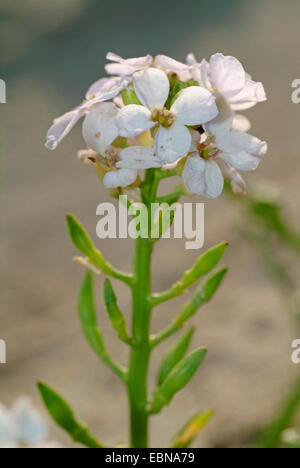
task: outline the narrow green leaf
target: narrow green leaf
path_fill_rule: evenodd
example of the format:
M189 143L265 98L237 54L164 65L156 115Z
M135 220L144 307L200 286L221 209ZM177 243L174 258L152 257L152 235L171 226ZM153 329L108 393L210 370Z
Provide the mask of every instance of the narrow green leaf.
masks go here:
M149 411L150 414L155 414L160 412L163 407L169 404L177 392L187 385L195 374L202 362L206 354L207 350L205 349L197 349L191 353L177 364L163 383L162 385L157 388L154 394L153 401Z
M212 248L198 258L191 269L185 272L181 280L176 283L167 291L153 296L151 301L153 306L156 306L182 294L190 287L197 282L199 278L205 275L211 271L220 261L224 254L228 246L228 242L222 242L222 243Z
M205 282L197 288L192 298L184 307L182 311L176 319L176 322L181 326L183 326L185 322L195 314L202 305L210 301L211 299L217 291L223 281L224 278L228 271L228 268L223 268L215 274Z
M186 424L176 436L172 444L172 448L188 448L194 440L198 433L209 423L214 413L210 410L209 411L198 413Z
M168 376L172 370L185 355L191 342L195 329L196 328L192 327L176 341L174 345L170 349L165 356L163 360L159 371L157 380L158 386L161 386Z
M104 285L104 292L105 302L108 314L112 325L121 340L128 344L132 344L132 340L129 335L127 328L125 319L123 315L118 306L116 296L113 289L112 285L109 279L106 279Z
M76 443L80 443L89 448L105 448L102 444L90 434L88 428L84 425L76 420L72 409L60 395L44 383L39 383L38 386L40 393L48 411L56 423L71 436Z
M87 256L88 260L91 264L96 266L100 271L115 278L120 280L131 286L132 284L132 276L117 270L113 268L111 264L105 260L102 254L94 245L91 239L84 228L79 222L73 215L67 215L67 223L70 235L72 240L74 244L81 252Z
M93 282L92 273L88 272L85 277L80 291L78 306L78 310L84 334L91 346L98 355L102 356L106 351L105 345L104 345L102 333L98 325L96 316L96 312L94 303Z

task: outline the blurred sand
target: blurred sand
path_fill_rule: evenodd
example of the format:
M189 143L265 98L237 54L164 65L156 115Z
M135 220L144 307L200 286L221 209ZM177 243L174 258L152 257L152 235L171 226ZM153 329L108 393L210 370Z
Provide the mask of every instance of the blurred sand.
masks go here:
M73 264L72 257L76 253L69 240L64 220L65 213L72 212L83 222L107 258L122 269L131 270L132 241L96 241L96 206L108 197L90 168L82 165L76 160L76 151L83 146L79 126L53 155L42 147L46 130L54 117L75 106L90 83L102 71L105 51L111 49L127 57L159 52L182 58L192 49L199 58L220 51L241 58L255 79L263 81L267 89L269 101L247 113L254 120L253 133L269 142L269 154L257 172L246 177L250 187L267 180L280 189L289 218L299 228L298 212L299 184L299 123L300 107L291 103L291 82L300 75L298 50L300 6L298 1L283 2L278 0L226 2L190 2L190 8L167 2L153 2L141 12L130 10L130 2L63 2L56 2L56 16L26 0L21 10L2 0L0 8L4 12L0 24L6 46L0 74L8 82L8 103L1 107L2 116L1 137L2 147L1 170L2 210L1 235L1 296L0 337L6 340L8 348L8 365L0 367L0 400L8 404L21 394L31 395L42 409L35 385L38 380L44 380L61 392L100 438L117 443L125 441L127 433L127 415L126 396L121 384L98 360L82 337L76 313L76 299L83 272L81 267ZM238 445L248 440L249 436L272 415L299 369L290 362L290 344L300 333L289 316L278 292L264 271L260 257L239 234L240 210L226 197L206 204L206 248L225 239L231 243L225 261L230 267L230 274L213 302L201 310L193 322L198 325L194 344L208 346L208 357L195 379L161 416L152 419L152 446L167 445L177 428L198 409L214 408L216 413L213 421L196 442L200 447ZM167 288L193 261L198 253L184 250L184 241L162 241L156 248L153 270L155 290ZM101 278L97 283L99 315L108 344L115 356L126 364L127 351L115 338L104 315ZM183 301L177 300L153 312L153 331L167 324ZM116 283L121 308L130 316L130 298L125 287ZM163 345L155 354L150 378L153 384ZM69 439L51 423L52 435L70 446ZM298 260L295 256L293 260L296 275Z

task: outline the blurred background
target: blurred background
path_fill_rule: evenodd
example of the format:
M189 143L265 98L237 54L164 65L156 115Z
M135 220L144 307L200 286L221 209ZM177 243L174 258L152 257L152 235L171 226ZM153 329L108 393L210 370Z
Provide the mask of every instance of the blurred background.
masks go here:
M1 187L0 338L7 342L7 365L0 365L0 401L9 406L20 394L30 395L46 417L35 384L41 378L62 393L97 436L115 443L126 441L128 420L126 395L121 384L97 359L82 336L76 310L78 290L85 271L71 260L76 253L68 237L64 216L71 211L83 222L107 258L120 268L130 270L133 247L132 241L96 240L96 206L108 197L92 168L77 162L76 151L84 146L79 125L53 154L44 148L45 135L53 119L76 106L91 83L103 75L106 51L112 51L126 57L163 53L183 61L188 52L193 51L199 59L217 52L238 57L255 80L264 82L269 100L246 113L253 123L252 133L269 142L269 152L257 172L245 175L251 196L273 196L284 209L284 218L295 230L299 229L300 107L291 103L291 82L300 77L299 60L299 31L300 5L298 0L226 0L157 1L85 0L20 1L0 0L0 77L7 82L7 105L1 105ZM270 226L257 228L258 221L244 201L225 195L220 199L206 203L206 248L225 239L231 244L225 260L230 267L229 275L213 302L201 310L194 320L197 328L194 344L208 346L209 354L197 376L162 415L153 418L151 426L152 446L166 446L176 430L198 409L215 408L215 418L197 440L195 447L230 447L246 444L258 430L271 421L300 371L291 361L291 341L300 337L297 303L299 261L297 245L290 247L276 237ZM153 271L155 290L165 290L200 253L185 250L183 241L162 241L155 251ZM101 278L96 286L99 317L109 347L119 360L126 363L128 351L117 340L105 318ZM153 317L153 332L167 325L183 301L176 300L156 310ZM116 284L120 306L130 318L130 295L122 285ZM70 439L49 420L52 436L71 447ZM150 376L153 384L163 346L155 352Z

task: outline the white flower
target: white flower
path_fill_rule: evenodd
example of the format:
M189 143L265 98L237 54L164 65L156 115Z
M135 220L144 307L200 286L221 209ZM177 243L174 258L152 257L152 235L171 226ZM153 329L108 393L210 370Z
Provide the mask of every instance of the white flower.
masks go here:
M128 105L121 109L117 118L117 123L120 135L126 137L136 136L145 131L155 126L157 127L157 132L155 136L155 152L159 159L164 163L171 163L185 156L190 148L191 140L190 130L186 126L199 125L214 119L218 115L218 110L214 98L210 92L198 86L193 86L182 90L178 97L170 109L164 107L168 97L170 88L169 81L165 73L160 70L153 68L147 70L138 72L133 75L133 84L135 92L142 105Z
M102 79L95 83L88 91L86 96L87 100L78 107L53 121L54 123L47 133L46 147L51 150L55 150L59 144L68 134L80 119L85 115L98 103L110 100L114 98L127 87L129 83L128 80L122 79L118 77L108 78Z
M208 198L216 198L222 193L224 184L224 177L230 179L234 190L237 192L245 192L245 185L243 180L237 171L248 171L256 169L261 160L255 156L263 156L267 151L267 144L261 141L257 138L242 131L226 128L229 122L225 120L221 113L219 117L204 126L205 134L201 135L197 132L193 130L193 142L191 148L191 154L187 159L182 175L189 190L192 193L205 196ZM233 118L229 119L232 125Z
M138 146L133 146L123 149L120 153L120 160L116 164L117 170L114 170L107 173L104 178L104 183L105 187L109 188L126 187L134 183L137 179L139 170L145 170L151 168L158 168L162 166L162 164L156 156L152 147Z
M0 447L4 448L7 447L32 446L43 443L46 439L48 435L48 429L41 415L33 406L29 398L19 398L14 404L10 410L1 405L0 406Z
M259 102L266 101L266 95L262 83L253 81L248 73L246 73L241 63L236 58L218 53L212 56L209 63L205 59L199 64L191 53L189 56L189 62L194 79L213 92L222 95L230 105L233 110L242 110L251 108Z
M124 59L116 54L111 52L109 52L106 57L106 58L114 63L107 64L105 67L105 70L108 74L122 76L120 77L132 78L133 73L137 71L145 68L150 67L153 61L153 57L151 55L147 55L143 57L135 58Z

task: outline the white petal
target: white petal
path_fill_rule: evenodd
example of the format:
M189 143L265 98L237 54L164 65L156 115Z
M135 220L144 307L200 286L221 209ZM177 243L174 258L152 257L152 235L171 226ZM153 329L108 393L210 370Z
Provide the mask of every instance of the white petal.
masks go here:
M231 182L231 186L234 193L241 194L246 194L246 184L244 180L237 170L232 167L226 163L226 162L219 158L218 163L219 165L225 178L229 180Z
M40 413L34 408L29 399L25 398L20 398L13 406L11 412L12 426L11 428L14 439L20 443L27 445L30 445L38 443L46 439L48 432L47 427Z
M190 192L199 195L203 195L209 198L217 198L222 193L224 184L224 179L218 164L214 161L205 161L197 153L193 153L187 160L182 176Z
M200 195L204 193L206 188L205 181L205 168L206 162L196 153L194 153L189 156L187 160L183 171L182 176L186 184L189 191L194 194Z
M191 145L191 135L188 129L184 126L180 124L175 124L169 128L160 127L155 137L155 149L156 153L160 160L164 163L170 163L174 162L183 157L188 153Z
M250 79L248 79L244 87L241 92L231 98L230 101L231 105L234 110L243 110L248 109L252 107L259 102L263 102L267 100L266 94L262 83L256 82Z
M153 60L153 58L152 56L148 54L148 55L142 57L134 58L130 58L125 60L125 64L126 63L136 68L136 70L137 70L144 67L148 67L152 64Z
M260 163L260 159L244 151L239 151L241 152L233 153L224 153L219 157L221 158L231 166L238 170L245 171L255 170L258 166Z
M106 56L106 59L114 62L122 63L125 60L122 57L112 52L108 52Z
M151 113L146 107L138 105L132 104L134 105L128 105L122 108L119 112L117 119L117 124L119 131L120 136L126 137L132 137L136 136L145 131L153 127L156 123L151 121Z
M202 88L199 86L191 86L191 87L183 89L174 103L170 111L177 114L177 121L185 125L199 125L215 118L218 114L218 109L213 95L206 89Z
M206 190L204 195L209 198L216 198L221 195L224 187L224 179L221 171L218 165L215 161L207 161L206 165L205 176Z
M127 169L121 169L117 170L111 171L104 176L103 183L106 188L111 188L126 187L132 184L136 181L138 174L139 173L135 170Z
M51 127L48 132L45 146L51 150L55 150L59 144L68 134L73 128L80 119L88 110L85 106L81 106L71 111L56 119Z
M89 147L98 153L104 155L106 150L117 137L118 135L118 129L116 123L116 119L118 112L117 107L112 103L100 103L92 108L87 115L83 124L83 137Z
M198 151L198 146L201 141L202 140L201 135L198 131L194 130L190 130L191 136L192 137L191 144L189 152L193 152Z
M192 52L188 54L186 60L187 64L190 66L194 65L198 63L196 58L194 54L194 52L193 54Z
M230 152L233 150L238 150L245 151L251 154L258 156L262 156L266 154L268 147L266 142L262 141L255 137L242 131L234 130L230 134L230 138L228 143L228 147Z
M231 56L226 56L226 57L222 54L216 54L211 57L210 64L210 74L213 86L227 98L231 97L238 93L244 88L246 80L246 74L244 69L241 63L235 58Z
M213 136L216 136L225 132L229 133L230 129L231 131L234 114L227 102L221 95L218 95L216 101L219 112L216 118L207 123L203 125L203 127L206 133Z
M165 55L158 55L155 60L155 64L157 67L161 67L167 70L173 71L175 72L179 70L187 70L188 66L185 64Z
M121 93L128 85L130 81L129 80L124 78L114 77L109 80L103 88L103 90L98 93L96 97L85 103L85 106L90 107L100 102L103 102L114 99L117 95Z
M106 64L104 68L105 68L106 73L112 75L118 75L122 77L125 77L130 76L136 71L135 67L133 67L125 63L114 63L110 64Z
M251 128L251 123L248 118L243 115L239 114L236 114L233 119L232 126L233 129L235 130L239 130L244 132L248 132Z
M152 109L156 106L163 107L168 97L169 91L169 81L166 75L163 71L153 68L149 68L149 69L137 72L133 76L133 83L135 91L141 103L149 109Z
M140 169L158 168L162 166L161 161L155 156L155 152L153 147L137 146L133 146L122 150L120 154L121 160L116 164L117 168L123 168L139 170Z
M110 91L115 88L115 86L119 84L121 78L117 77L113 77L111 78L102 78L94 83L89 89L86 94L86 99L89 100L98 95L101 93L106 93Z
M215 118L218 114L218 110L213 95L207 90L199 86L194 86L183 89L174 103L171 109L171 111L177 114L177 121L185 125L198 125L209 121Z

